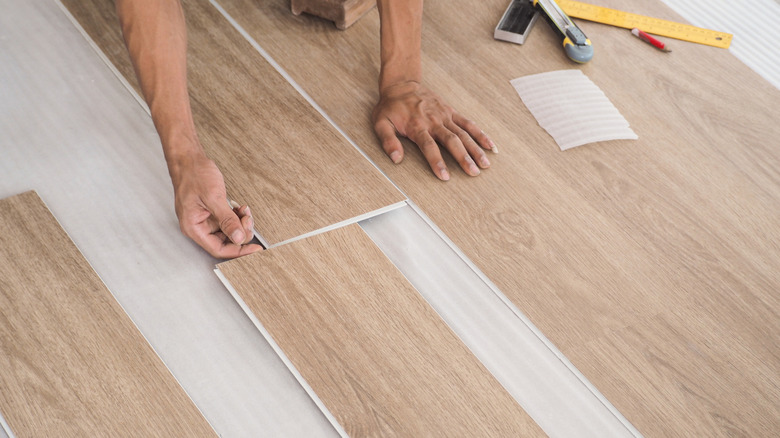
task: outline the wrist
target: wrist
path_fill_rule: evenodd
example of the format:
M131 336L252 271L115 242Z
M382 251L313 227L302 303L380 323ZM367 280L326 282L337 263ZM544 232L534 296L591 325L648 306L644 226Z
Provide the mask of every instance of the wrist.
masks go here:
M395 90L409 88L415 88L420 86L422 81L420 76L417 75L409 76L396 75L392 76L386 76L380 73L379 88L380 95L383 95L392 90Z
M168 141L164 148L164 153L170 177L171 177L174 187L177 187L182 178L200 161L208 158L196 138L194 139L182 138L172 141Z
M379 90L382 94L386 89L413 83L419 85L422 81L422 75L420 66L412 60L405 60L400 67L396 67L388 62L383 63L379 76Z
M404 94L411 93L415 92L420 89L422 85L421 85L420 81L414 80L402 80L398 82L385 84L384 86L380 86L380 98L384 97L395 96L399 96Z

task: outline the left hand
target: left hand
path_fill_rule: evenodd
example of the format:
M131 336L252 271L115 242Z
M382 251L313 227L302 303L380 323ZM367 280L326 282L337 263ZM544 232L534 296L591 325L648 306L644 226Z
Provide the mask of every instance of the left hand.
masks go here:
M408 138L418 145L434 173L440 179L446 181L451 177L442 157L439 145L443 146L453 157L468 175L475 176L480 175L480 169L488 168L491 164L483 150L498 152L493 142L477 125L457 112L434 93L415 81L406 81L387 87L381 91L380 100L374 109L372 117L375 131L382 144L384 150L394 163L400 163L403 158L403 148L397 134Z

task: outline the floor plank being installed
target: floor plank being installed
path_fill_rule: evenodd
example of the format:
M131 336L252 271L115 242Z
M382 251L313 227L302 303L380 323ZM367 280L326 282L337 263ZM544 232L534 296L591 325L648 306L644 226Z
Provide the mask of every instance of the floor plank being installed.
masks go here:
M256 229L270 245L399 203L405 198L267 63L208 2L193 0L184 2L188 31L188 79L193 111L201 142L209 155L223 171L229 197L263 211L255 217ZM65 0L65 5L108 58L140 94L129 57L125 50L112 1L100 0L81 1Z
M146 341L36 194L28 192L0 201L0 311L0 411L15 436L216 436L213 430Z
M248 310L252 312L340 424L349 436L426 436L434 433L443 436L535 436L544 435L537 425L463 344L357 225L342 228L253 255L220 264L219 268Z
M662 53L636 39L625 30L591 23L581 24L597 49L593 61L580 67L568 61L552 31L541 21L523 47L492 40L492 31L507 2L494 0L475 6L465 0L426 3L423 43L424 81L482 127L497 143L501 154L490 156L494 166L475 179L456 171L448 184L436 181L417 149L408 146L404 163L396 167L385 157L373 133L368 116L377 98L378 20L375 10L343 33L325 21L290 15L286 1L223 0L219 3L366 152L566 355L574 362L639 430L674 435L723 435L736 428L751 436L766 436L780 428L780 352L780 324L777 292L780 288L780 156L776 146L780 131L772 110L780 100L780 92L724 50L675 40L673 54ZM561 153L524 107L508 82L515 77L565 68L579 68L603 90L630 123L640 140L604 142ZM678 21L683 20L660 2L598 1L602 5ZM627 356L641 372L611 364L617 354ZM611 339L654 339L652 351L641 342L617 342ZM713 370L718 380L686 370ZM725 333L707 321L722 321L730 327ZM679 398L680 391L701 396ZM660 336L666 326L675 336Z

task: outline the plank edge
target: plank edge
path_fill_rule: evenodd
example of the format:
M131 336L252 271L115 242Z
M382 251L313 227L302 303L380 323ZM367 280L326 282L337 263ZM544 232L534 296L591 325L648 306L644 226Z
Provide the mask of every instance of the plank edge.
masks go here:
M59 7L70 22L84 38L96 54L133 97L147 114L151 117L151 112L145 101L136 91L123 75L119 72L115 65L111 62L93 39L89 35L67 8L60 0L53 0Z
M159 354L146 336L141 330L122 304L117 298L97 271L78 246L54 213L34 188L2 199L20 196L32 193L49 213L54 222L63 232L72 246L73 246L86 265L110 295L121 311L126 317L157 359L163 366L170 376L186 397L208 425L216 436L219 436L214 426L195 402L165 361ZM0 411L0 430L4 430L9 436L9 438L15 438L9 426Z
M257 318L234 288L230 282L217 266L214 270L216 275L253 324L259 331L301 386L340 436L344 438L348 438L349 436L334 416L328 409L319 397L276 342L267 330Z

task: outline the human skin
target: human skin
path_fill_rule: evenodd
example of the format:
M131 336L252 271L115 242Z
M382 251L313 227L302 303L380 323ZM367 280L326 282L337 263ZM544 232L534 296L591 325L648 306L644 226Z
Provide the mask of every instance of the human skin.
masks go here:
M215 258L234 258L262 250L261 246L252 243L253 215L247 205L232 208L228 205L223 176L213 161L207 157L199 141L192 115L187 89L186 56L187 40L185 19L180 1L162 0L116 0L116 6L126 44L142 91L161 141L175 196L175 208L181 231ZM372 114L375 130L384 150L395 164L403 160L403 147L397 136L405 136L417 144L437 177L447 181L450 176L442 158L440 145L452 155L467 174L475 176L490 165L483 149L495 151L495 145L476 125L458 113L435 94L422 85L420 43L423 0L378 0L381 26L381 67L379 81L380 99Z

